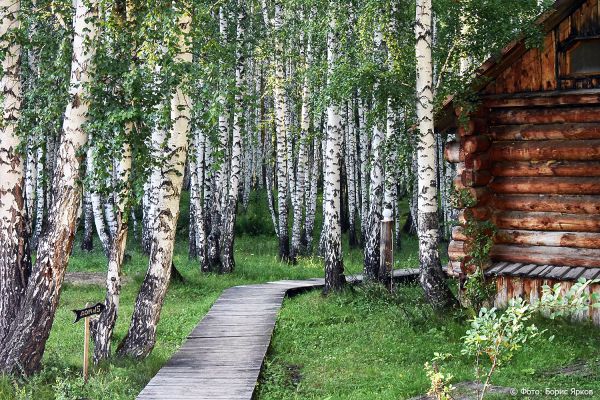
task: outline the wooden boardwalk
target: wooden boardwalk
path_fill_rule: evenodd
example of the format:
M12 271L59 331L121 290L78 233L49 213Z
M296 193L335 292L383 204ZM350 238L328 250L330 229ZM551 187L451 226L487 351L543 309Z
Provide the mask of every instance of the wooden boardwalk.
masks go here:
M168 400L189 399L202 400L206 399L223 400L251 399L268 349L278 313L285 295L304 290L324 287L324 280L318 278L306 280L285 280L253 285L237 286L225 290L206 315L188 337L186 341L170 360L164 365L137 397L138 400ZM393 279L400 280L414 279L418 270L396 270ZM361 276L347 277L350 283L362 281Z

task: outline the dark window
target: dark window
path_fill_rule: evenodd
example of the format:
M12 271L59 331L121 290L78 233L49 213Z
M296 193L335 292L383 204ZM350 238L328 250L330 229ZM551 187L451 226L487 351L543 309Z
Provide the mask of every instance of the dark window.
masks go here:
M570 75L586 74L600 74L600 39L591 39L589 40L582 40L575 44L567 51L568 69Z

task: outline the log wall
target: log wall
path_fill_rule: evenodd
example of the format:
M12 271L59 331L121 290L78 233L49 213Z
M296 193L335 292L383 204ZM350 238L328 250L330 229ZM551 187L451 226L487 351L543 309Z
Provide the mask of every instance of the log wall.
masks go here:
M574 282L564 281L558 281L551 279L547 279L507 276L500 276L496 278L497 294L493 305L498 308L505 308L511 298L520 297L531 303L536 303L541 298L542 292L542 287L546 285L553 287L556 283L560 283L561 287L561 293L566 293L572 286ZM591 307L586 310L571 316L574 321L590 321L595 325L600 326L600 309ZM593 303L592 295L600 293L600 284L596 284L589 286L585 293L590 296L590 304Z

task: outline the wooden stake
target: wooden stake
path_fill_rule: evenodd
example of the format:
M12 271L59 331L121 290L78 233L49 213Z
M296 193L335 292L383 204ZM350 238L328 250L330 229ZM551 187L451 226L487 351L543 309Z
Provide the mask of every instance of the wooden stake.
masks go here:
M384 219L381 223L380 255L380 271L385 274L386 278L389 278L389 289L392 290L393 286L393 276L392 278L393 268L393 221Z
M89 356L88 358L89 351L90 329L90 318L85 316L84 323L84 346L83 369L83 374L84 382L87 383L88 378ZM90 304L85 304L87 308Z

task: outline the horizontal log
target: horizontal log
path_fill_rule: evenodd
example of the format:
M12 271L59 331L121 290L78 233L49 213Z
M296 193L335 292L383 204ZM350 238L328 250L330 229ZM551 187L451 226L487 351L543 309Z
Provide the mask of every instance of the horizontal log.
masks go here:
M496 193L519 194L600 194L600 179L593 177L500 177L495 179L489 186Z
M600 162L566 161L544 161L538 162L516 161L509 162L508 161L494 163L492 170L492 175L499 177L532 177L547 176L570 177L585 177L600 176Z
M531 141L495 142L490 149L491 156L493 161L533 161L556 160L591 161L597 160L600 161L600 140L550 140L546 141Z
M490 257L495 261L504 261L531 264L566 266L600 267L600 249L586 249L563 247L535 246L501 245L494 245L491 250Z
M600 248L600 233L578 232L554 232L540 231L510 230L500 229L495 236L495 242L501 244L512 244L542 246L566 247L583 248Z
M464 242L454 240L449 242L448 249L448 254L449 260L454 261L462 261L467 259L468 257L466 245Z
M487 133L488 126L487 119L479 117L471 117L465 124L461 124L459 120L457 130L458 135L462 137L469 136L476 134L483 134Z
M490 113L489 121L491 125L539 124L563 123L600 122L600 107L587 106L585 107L571 107L549 108L525 108L503 109L493 109Z
M483 170L490 169L492 165L492 160L488 151L483 153L467 154L464 155L464 161L465 167L474 170Z
M461 178L462 182L465 187L471 187L484 186L488 184L492 179L492 175L490 171L486 170L480 171L476 171L469 169L465 169L461 174Z
M533 124L519 125L502 125L490 126L489 131L491 136L495 141L536 140L592 139L600 139L600 123L572 123L568 124L560 123L558 124L534 125Z
M579 196L555 195L497 195L492 198L493 207L500 210L513 211L553 212L579 214L600 214L600 196Z
M446 160L451 163L458 163L464 160L464 155L461 151L461 147L459 142L452 141L446 144L444 151L444 156Z
M451 232L451 236L452 240L460 241L464 242L469 240L467 237L464 233L464 228L461 226L454 226Z
M468 220L484 221L490 219L492 216L492 212L489 207L480 206L475 207L467 208L461 210L458 215L458 220L460 224L464 225Z
M469 154L481 152L485 151L491 146L491 141L490 137L486 135L481 135L479 134L477 135L465 137L461 139L461 147L465 154Z
M584 92L580 90L569 93L555 91L551 92L534 94L526 93L518 94L489 96L483 100L483 104L487 107L493 108L510 107L525 107L571 105L600 104L600 93L595 89Z
M564 214L545 212L502 211L504 212L497 212L492 219L498 229L536 230L543 231L559 231L582 232L600 232L600 215Z

